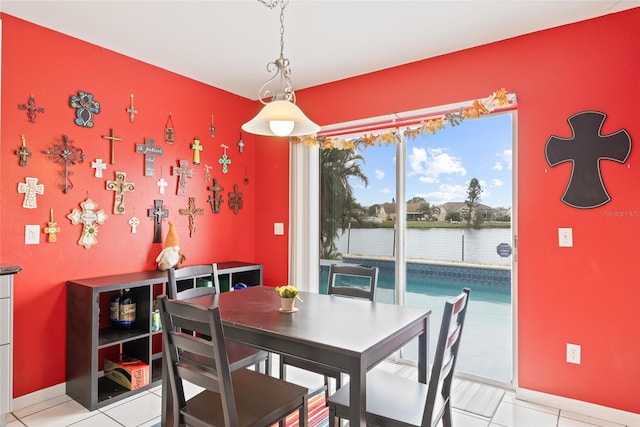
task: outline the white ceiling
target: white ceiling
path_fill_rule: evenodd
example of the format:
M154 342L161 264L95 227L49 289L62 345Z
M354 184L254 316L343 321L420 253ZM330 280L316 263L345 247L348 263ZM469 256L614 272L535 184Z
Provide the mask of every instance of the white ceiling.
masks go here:
M399 0L291 0L285 11L285 56L291 61L294 90L301 89L427 58L532 32L640 6L638 0L477 0L473 1ZM0 0L0 10L9 14L149 63L250 99L256 99L259 88L270 76L266 69L267 63L276 59L280 54L279 27L279 8L271 9L254 0L5 0Z

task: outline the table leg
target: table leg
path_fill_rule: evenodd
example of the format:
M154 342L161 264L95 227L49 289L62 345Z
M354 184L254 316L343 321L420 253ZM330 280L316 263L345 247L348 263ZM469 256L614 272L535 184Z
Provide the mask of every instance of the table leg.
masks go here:
M421 382L426 384L428 381L428 340L429 320L428 316L424 321L424 328L423 332L419 335L418 340L418 380Z
M349 415L350 425L355 426L366 426L366 368L362 360L359 360L350 374L350 380L349 384L350 390Z

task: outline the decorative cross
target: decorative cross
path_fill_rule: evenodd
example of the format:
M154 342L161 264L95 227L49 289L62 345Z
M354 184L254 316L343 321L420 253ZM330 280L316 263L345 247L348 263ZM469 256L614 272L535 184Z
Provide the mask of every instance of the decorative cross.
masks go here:
M100 113L100 103L93 98L93 94L82 91L78 91L78 95L72 95L70 98L69 105L77 110L76 115L75 124L82 127L91 128L94 126L93 117L94 119L94 114Z
M126 172L115 171L115 177L116 177L115 181L107 180L106 183L106 189L110 191L115 191L115 195L113 209L113 214L118 215L124 215L125 211L125 192L133 192L135 189L135 184L126 182Z
M195 203L195 198L190 196L188 201L189 207L188 209L179 209L179 213L182 215L189 215L189 221L190 237L192 237L196 230L195 223L195 216L200 215L204 215L204 209L200 208L196 208Z
M232 209L235 215L237 215L239 210L243 208L243 193L238 193L238 185L234 185L234 191L229 193L229 201L228 201L230 209Z
M103 134L102 138L105 139L110 140L110 164L114 164L115 160L115 141L122 141L122 138L116 137L115 134L115 130L111 128L109 136L104 136Z
M222 148L223 146L224 152L222 156L218 161L222 166L222 172L226 174L228 171L228 165L231 164L231 159L228 158L227 154L227 150L228 146L224 144L220 144Z
M40 195L44 194L44 184L37 184L39 178L26 177L25 179L26 183L18 183L18 193L25 194L22 206L24 208L32 209L37 207L36 198L36 194Z
M92 246L98 243L97 237L98 229L97 225L102 224L108 217L103 210L97 210L97 204L88 198L84 202L80 203L82 211L74 208L71 214L66 215L71 221L74 226L79 223L83 223L83 231L78 243L88 249Z
M18 104L18 108L22 110L26 110L26 113L28 118L28 122L34 123L38 113L44 113L45 109L41 107L37 107L34 96L31 94L26 104Z
M194 158L193 163L196 165L200 164L200 152L203 151L203 147L200 143L199 139L195 138L194 137L193 143L190 144L190 148L194 151Z
M139 219L136 217L134 216L129 219L128 223L131 227L131 232L132 234L136 234L137 232L137 227L140 223Z
M175 134L174 125L172 119L172 115L170 111L167 121L165 125L165 142L169 144L174 144L175 142Z
M173 170L173 176L178 175L179 177L177 191L177 195L186 196L187 194L187 182L186 178L190 178L193 176L194 170L188 168L188 161L184 160L179 160L180 167L176 168L174 165Z
M47 227L44 228L44 233L49 235L48 236L48 242L52 243L57 241L56 234L60 232L60 228L58 227L56 222L54 221L53 208L51 208L50 211L50 220L48 223Z
M20 149L15 151L15 154L19 156L20 158L19 162L19 166L27 166L27 161L28 157L32 156L32 153L27 149L26 144L26 140L24 135L21 135L21 137L22 145Z
M240 132L240 138L238 142L237 143L239 152L242 153L243 153L243 151L245 144L242 139L242 132Z
M107 166L103 163L102 159L98 158L93 162L91 163L91 167L95 169L95 177L100 178L104 177L103 176L103 170L106 170Z
M132 124L134 122L135 116L138 112L134 107L134 93L130 94L130 105L126 110L127 113L129 113L129 120Z
M52 146L47 150L43 152L48 155L49 159L63 166L65 170L58 172L64 179L63 183L59 184L59 186L63 191L66 194L74 187L69 178L74 173L69 170L69 166L79 163L83 163L83 161L86 156L81 149L75 146L73 140L69 140L68 135L63 135L61 142Z
M163 156L163 148L155 146L155 140L149 138L145 138L145 144L136 144L136 153L144 154L145 158L145 176L154 176L155 170L155 156Z
M207 187L207 191L208 190L213 192L213 196L209 196L207 201L208 201L211 207L212 213L216 214L220 212L220 206L223 201L223 197L219 194L224 190L224 187L218 185L218 180L214 178L213 183L215 185Z
M210 137L213 139L215 137L215 133L214 118L213 113L211 116L211 124L209 128L210 133Z
M210 169L212 169L212 166L208 165L205 164L204 167L205 171L204 176L205 182L209 182L211 180Z
M154 208L148 210L148 217L155 217L154 226L154 234L153 243L162 243L162 218L168 218L169 214L168 209L164 208L162 200L154 200Z

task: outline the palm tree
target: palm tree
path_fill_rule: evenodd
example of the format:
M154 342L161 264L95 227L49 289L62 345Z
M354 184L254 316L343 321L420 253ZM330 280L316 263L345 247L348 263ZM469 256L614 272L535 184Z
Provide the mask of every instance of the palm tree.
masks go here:
M361 163L365 163L364 157L353 149L342 150L334 149L322 149L320 153L320 181L321 185L320 198L320 216L321 220L320 241L320 257L325 258L335 258L339 256L335 243L340 229L345 230L352 221L360 222L364 214L363 208L358 204L353 195L353 190L349 182L350 177L361 180L365 186L368 185L368 179L361 170Z

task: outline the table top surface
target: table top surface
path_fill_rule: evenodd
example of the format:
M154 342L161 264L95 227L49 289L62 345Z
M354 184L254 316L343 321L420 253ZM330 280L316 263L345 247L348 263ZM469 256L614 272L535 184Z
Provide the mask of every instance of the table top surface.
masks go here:
M346 353L363 354L399 332L427 319L431 310L381 303L374 303L362 300L304 292L300 292L301 301L296 301L295 305L298 311L291 313L280 312L280 299L273 287L257 286L247 289L189 300L198 305L219 305L222 319L224 324L235 328L258 331L262 334L280 338L310 346L333 348L337 351Z

